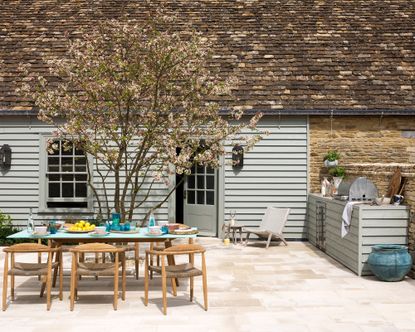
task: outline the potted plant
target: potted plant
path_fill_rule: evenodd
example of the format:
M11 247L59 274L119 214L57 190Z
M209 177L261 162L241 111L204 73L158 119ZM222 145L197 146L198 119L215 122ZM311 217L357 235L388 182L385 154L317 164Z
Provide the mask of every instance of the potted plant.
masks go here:
M338 164L338 160L339 160L341 156L338 152L334 150L329 150L331 151L328 151L323 160L324 162L325 167L329 167L328 168L332 167L336 167Z
M337 193L338 188L343 179L345 175L345 171L344 167L338 166L334 167L329 170L329 174L333 177L333 182L335 190L334 194L336 195Z

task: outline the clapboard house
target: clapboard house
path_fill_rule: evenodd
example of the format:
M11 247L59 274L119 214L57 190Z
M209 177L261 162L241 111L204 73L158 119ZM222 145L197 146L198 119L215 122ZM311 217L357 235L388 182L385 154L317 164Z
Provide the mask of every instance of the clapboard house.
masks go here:
M345 1L340 0L324 1L275 0L253 1L210 0L192 1L163 1L166 11L189 23L213 42L213 59L209 65L218 67L224 78L232 74L239 79L239 88L234 99L221 101L221 107L242 109L249 113L265 112L259 126L271 132L245 156L243 168L237 172L227 165L212 174L201 168L195 172L206 180L199 188L188 181L157 213L157 218L188 222L202 210L211 217L202 227L206 234L217 235L232 210L240 224L258 225L267 206L288 207L292 210L284 232L287 239L307 239L307 196L310 191L318 191L321 177L326 172L322 164L323 155L330 149L337 149L344 155L341 161L349 171L372 177L372 169L361 165L376 164L379 188L387 186L388 172L393 165L400 164L408 174L412 172L415 159L414 143L415 131L415 3L404 0ZM76 38L81 28L89 27L104 19L129 19L140 21L145 11L151 10L140 2L110 1L11 1L0 2L0 146L9 145L12 151L11 168L0 172L0 209L11 216L15 225L24 225L31 207L38 222L57 215L63 217L93 216L94 202L86 186L84 160L78 159L76 151L63 153L52 161L45 150L45 141L54 129L37 119L37 111L30 102L15 91L20 79L17 68L20 62L30 64L31 75L48 75L48 57L65 56L65 38ZM66 176L48 172L48 163L59 162ZM406 186L408 202L415 201L414 183L412 177ZM143 217L145 210L136 210L135 220ZM161 198L155 193L150 200L156 201Z

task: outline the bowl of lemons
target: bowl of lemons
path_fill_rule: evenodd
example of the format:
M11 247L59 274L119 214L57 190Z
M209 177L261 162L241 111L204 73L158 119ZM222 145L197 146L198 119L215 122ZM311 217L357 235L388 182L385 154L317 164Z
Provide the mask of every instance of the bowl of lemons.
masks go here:
M95 225L90 223L89 222L84 220L81 220L77 222L66 228L66 231L70 233L86 233L91 232L95 230Z

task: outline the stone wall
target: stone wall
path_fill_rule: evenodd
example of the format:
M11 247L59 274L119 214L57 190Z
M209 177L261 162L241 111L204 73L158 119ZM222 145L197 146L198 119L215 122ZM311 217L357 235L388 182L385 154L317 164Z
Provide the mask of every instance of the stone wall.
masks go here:
M328 176L327 168L323 167L323 156L330 150L336 150L342 154L339 164L345 167L347 174L351 176L366 176L375 183L379 191L379 195L386 194L388 189L391 177L396 167L400 167L403 176L407 177L408 181L404 190L405 204L410 206L412 213L415 213L415 117L409 117L387 116L383 117L363 116L351 117L310 117L310 192L320 192L320 183L323 176ZM409 247L411 251L415 251L415 221L413 217L409 227Z

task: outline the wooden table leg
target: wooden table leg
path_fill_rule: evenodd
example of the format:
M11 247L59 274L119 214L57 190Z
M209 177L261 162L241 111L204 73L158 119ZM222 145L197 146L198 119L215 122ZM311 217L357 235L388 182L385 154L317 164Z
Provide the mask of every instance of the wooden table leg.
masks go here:
M241 245L243 241L242 234L242 227L239 227L240 239L240 240Z

